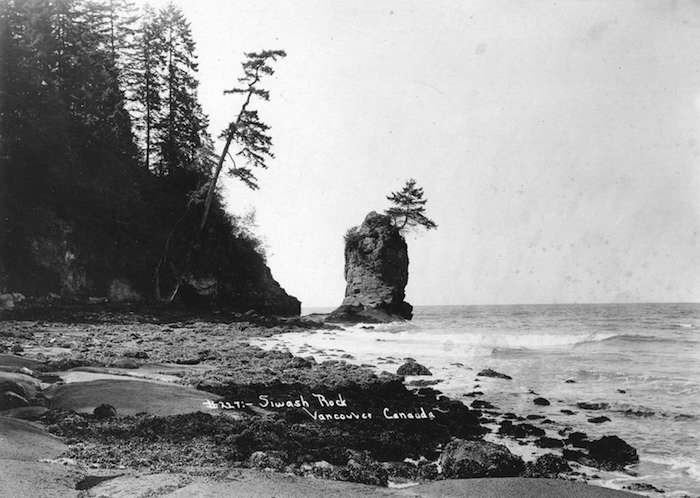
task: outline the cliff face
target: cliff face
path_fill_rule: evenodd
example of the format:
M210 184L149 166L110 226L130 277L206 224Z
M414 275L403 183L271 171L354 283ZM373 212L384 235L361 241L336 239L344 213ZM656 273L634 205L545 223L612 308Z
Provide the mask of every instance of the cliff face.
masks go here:
M412 318L412 306L404 301L405 295L405 287L408 281L408 255L406 242L399 232L392 224L390 217L371 211L361 225L353 228L347 233L345 243L345 279L347 283L343 302L341 306L328 316L327 321L346 322L379 322Z
M181 290L182 299L189 304L200 304L206 306L212 303L240 311L254 310L260 313L282 316L299 316L301 305L299 300L286 292L273 277L268 266L262 265L258 273L247 280L238 280L232 274L212 275L201 277L189 277Z
M59 296L68 302L106 301L111 303L152 301L154 292L153 273L161 247L163 234L152 233L153 240L118 236L103 232L95 233L75 221L68 221L47 210L43 212L41 223L34 223L13 240L20 251L0 251L0 295L18 294L33 297ZM218 208L212 215L212 229L179 289L175 302L189 306L215 307L240 312L254 310L260 313L284 316L300 315L300 301L287 293L274 278L252 239L237 234ZM172 281L165 281L164 288L174 288Z

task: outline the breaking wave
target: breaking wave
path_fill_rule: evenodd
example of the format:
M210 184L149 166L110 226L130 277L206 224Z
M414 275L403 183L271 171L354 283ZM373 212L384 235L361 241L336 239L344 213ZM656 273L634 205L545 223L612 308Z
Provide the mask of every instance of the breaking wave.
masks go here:
M463 346L467 347L472 346L503 350L513 349L517 350L521 349L534 350L564 347L594 342L599 342L618 336L611 332L598 332L586 334L546 333L506 333L497 331L485 333L468 331L447 333L436 330L421 330L407 327L403 325L397 327L377 326L373 329L361 329L364 333L379 341L406 344L449 344L455 347ZM358 328L366 327L370 325L354 326L346 331L355 333Z

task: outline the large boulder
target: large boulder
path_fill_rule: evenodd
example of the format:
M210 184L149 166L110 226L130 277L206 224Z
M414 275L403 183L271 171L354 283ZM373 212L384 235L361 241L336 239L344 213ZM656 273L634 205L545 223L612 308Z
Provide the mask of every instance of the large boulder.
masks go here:
M620 470L629 464L637 463L639 459L637 452L633 447L617 436L604 436L597 440L591 442L589 446L589 455L598 463L599 467L608 470Z
M481 440L469 440L455 439L446 446L440 457L443 475L447 478L500 477L508 477L517 476L523 471L525 466L523 460L510 452L506 446L501 445Z
M349 449L348 454L349 457L346 465L337 469L334 477L339 480L348 481L379 486L387 486L388 482L388 471L380 464L371 458L367 452L360 452Z
M345 237L345 276L346 284L345 297L341 306L328 316L326 320L332 322L380 322L412 318L412 306L404 301L405 295L405 287L408 281L408 257L407 244L389 216L371 212L366 217L362 224L349 230Z
M412 375L415 376L428 376L433 375L428 368L414 361L408 361L397 369L397 375L406 376Z

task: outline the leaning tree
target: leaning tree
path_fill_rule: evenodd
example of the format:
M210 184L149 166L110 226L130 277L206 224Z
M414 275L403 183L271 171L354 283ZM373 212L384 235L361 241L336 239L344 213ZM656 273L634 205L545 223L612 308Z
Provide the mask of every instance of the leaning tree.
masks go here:
M216 185L225 161L229 159L232 164L227 173L237 178L254 190L259 189L253 168L267 168L266 161L274 157L271 148L272 142L268 132L269 126L262 122L256 110L250 108L253 97L257 97L265 101L269 100L269 91L259 87L263 75L272 75L274 71L270 63L287 55L283 50L268 50L246 54L246 59L243 63L244 76L238 79L243 86L224 91L225 94L244 94L244 99L236 117L222 133L220 138L225 138L225 144L217 162L217 166L208 186L199 230L204 229L214 196ZM232 145L239 147L234 157L230 151Z
M269 133L270 126L263 122L254 106L254 99L269 100L269 91L261 87L263 77L275 74L271 63L287 55L284 50L265 50L263 51L246 53L243 68L243 76L238 79L240 85L223 92L227 94L241 94L242 102L235 117L218 137L224 140L224 145L211 174L206 181L191 193L185 212L167 238L164 250L155 270L155 289L157 299L172 302L177 294L195 253L200 251L207 222L216 196L218 180L226 162L230 162L227 174L240 180L253 191L259 189L255 172L256 168L266 169L268 160L273 158L271 137ZM172 244L179 226L188 216L191 211L196 213L197 208L201 208L197 233L190 236L184 258L180 258L179 265L174 261L176 257L172 254ZM160 273L163 268L167 268L175 277L175 283L172 290L167 297L162 298Z

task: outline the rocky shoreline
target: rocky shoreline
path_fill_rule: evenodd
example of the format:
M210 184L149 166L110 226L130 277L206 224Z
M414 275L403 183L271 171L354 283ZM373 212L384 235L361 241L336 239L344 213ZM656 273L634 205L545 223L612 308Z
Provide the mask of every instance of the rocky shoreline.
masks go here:
M169 474L175 490L199 478L220 479L235 469L254 469L303 478L312 477L386 487L453 479L489 477L538 477L584 480L588 477L577 464L603 469L621 469L637 460L636 450L614 435L590 441L582 432L562 431L562 439L546 438L540 425L547 422L495 411L488 401L477 399L469 405L447 397L424 383L407 385L402 376L336 360L319 361L281 351L266 351L249 343L249 339L298 330L327 328L330 334L334 327L303 319L278 319L254 314L209 313L204 315L182 311L85 306L71 308L19 309L3 315L0 324L0 430L5 433L23 423L46 438L58 436L62 450L43 459L71 471L72 488L91 493L134 475ZM540 447L563 449L563 456L549 452L528 463L502 445L483 440L499 416L498 434L518 440L536 438ZM412 376L421 369L409 359L398 371ZM37 462L37 473L45 472L46 462Z

